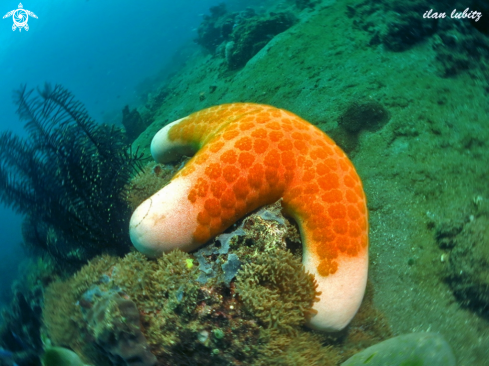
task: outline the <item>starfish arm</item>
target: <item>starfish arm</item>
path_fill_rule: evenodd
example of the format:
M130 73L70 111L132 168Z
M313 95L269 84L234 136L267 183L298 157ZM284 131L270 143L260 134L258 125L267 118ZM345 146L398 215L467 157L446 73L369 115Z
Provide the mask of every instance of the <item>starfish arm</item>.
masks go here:
M339 147L321 130L290 112L265 105L246 103L234 103L208 108L169 124L157 133L150 146L154 159L165 163L175 159L186 147L197 152L173 178L170 183L138 207L131 218L130 229L131 240L138 250L153 257L176 248L188 251L194 250L250 212L264 205L275 202L281 198L284 212L296 220L300 229L303 245L303 264L308 271L314 274L322 294L318 303L312 307L318 312L308 321L311 328L330 331L341 330L348 324L360 306L366 284L368 265L368 216L362 183L351 162Z

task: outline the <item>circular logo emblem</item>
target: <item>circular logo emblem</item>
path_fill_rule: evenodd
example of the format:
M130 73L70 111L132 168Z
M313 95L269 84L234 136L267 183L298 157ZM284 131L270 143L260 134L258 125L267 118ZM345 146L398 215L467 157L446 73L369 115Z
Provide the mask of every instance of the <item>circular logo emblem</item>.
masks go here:
M13 15L13 21L16 26L20 28L24 27L27 23L28 19L28 15L26 11L23 9L16 9Z

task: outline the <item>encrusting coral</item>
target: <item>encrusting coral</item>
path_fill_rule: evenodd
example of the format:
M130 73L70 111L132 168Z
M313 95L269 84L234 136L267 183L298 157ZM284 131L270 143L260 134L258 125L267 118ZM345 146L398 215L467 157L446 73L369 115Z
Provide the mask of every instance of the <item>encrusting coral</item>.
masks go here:
M269 106L249 103L235 103L208 108L169 124L156 134L151 145L151 152L156 161L165 163L199 150L164 188L142 203L133 214L130 224L131 240L137 249L149 256L157 256L177 248L187 251L192 251L226 229L247 213L280 199L285 213L295 219L299 226L304 247L303 262L307 270L313 274L318 282L321 300L313 306L317 313L308 320L312 328L331 331L343 329L357 311L362 299L367 278L368 256L368 230L366 201L361 182L351 162L336 144L322 131L290 112Z

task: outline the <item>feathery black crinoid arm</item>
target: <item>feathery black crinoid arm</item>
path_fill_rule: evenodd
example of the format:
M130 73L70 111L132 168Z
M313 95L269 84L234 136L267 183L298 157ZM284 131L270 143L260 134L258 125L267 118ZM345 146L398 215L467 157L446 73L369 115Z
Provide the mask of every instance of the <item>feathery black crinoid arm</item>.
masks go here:
M46 238L45 249L58 259L81 263L102 252L125 253L130 246L128 232L129 208L122 195L125 185L140 165L141 157L131 153L123 131L117 127L97 123L91 119L83 105L66 89L59 85L53 86L46 84L43 89L38 89L37 94L23 86L16 94L15 100L20 118L26 122L27 139L22 139L9 132L0 135L0 200L17 211L46 224L49 228Z

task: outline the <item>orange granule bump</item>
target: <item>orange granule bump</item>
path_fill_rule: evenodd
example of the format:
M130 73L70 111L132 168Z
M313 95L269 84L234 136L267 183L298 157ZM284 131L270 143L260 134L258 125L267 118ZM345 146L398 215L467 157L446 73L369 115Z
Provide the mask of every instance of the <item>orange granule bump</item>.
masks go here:
M219 211L202 193L215 197L220 198L222 207L230 208L237 198L244 198L251 194L260 197L259 202L272 202L265 196L282 196L284 210L299 221L304 217L310 217L307 227L312 231L322 229L321 220L327 219L331 221L330 226L334 233L351 236L354 245L361 249L362 245L361 235L366 236L366 227L361 219L365 214L359 212L356 206L359 201L365 203L365 197L361 188L362 184L351 163L331 139L315 127L291 113L268 106L252 104L232 104L214 107L192 114L173 127L169 134L172 140L206 141L206 162L202 169L211 183L210 190L199 180L195 188L197 198L194 204L203 208L209 207L211 217ZM312 239L308 245L319 247L324 244L314 240L314 232L302 234ZM345 246L337 245L339 252L345 256L351 255ZM334 266L336 256L327 263L329 270L321 273L330 273ZM192 132L192 126L207 125L207 128ZM293 178L286 179L286 170L294 170ZM255 202L244 210L249 212L257 208ZM220 138L212 138L213 131L219 131ZM200 165L202 161L198 152L194 158ZM224 186L230 187L224 196L221 192ZM296 161L300 156L302 165L299 169ZM326 264L322 262L318 265L325 269ZM216 156L211 157L208 153L214 151ZM198 168L194 176L202 174ZM237 112L231 117L230 110ZM215 189L218 184L222 189ZM193 194L189 199L194 200Z
M361 181L349 159L329 137L316 127L290 112L265 105L246 103L235 103L208 108L174 122L158 132L152 143L152 155L161 162L170 161L178 151L187 151L184 146L192 146L197 153L167 186L136 210L131 221L131 238L138 249L150 255L174 249L193 250L226 229L244 215L260 207L282 198L283 211L299 224L304 247L304 265L316 278L323 294L315 308L318 312L309 323L316 329L340 329L347 324L358 308L364 291L368 264L368 221L365 196ZM332 290L336 303L327 302Z
M239 155L239 159L240 166L242 169L246 169L250 168L255 160L255 158L253 154L245 152L244 152Z
M237 149L245 151L251 150L252 146L252 139L248 137L244 137L235 142L237 143L234 145Z

